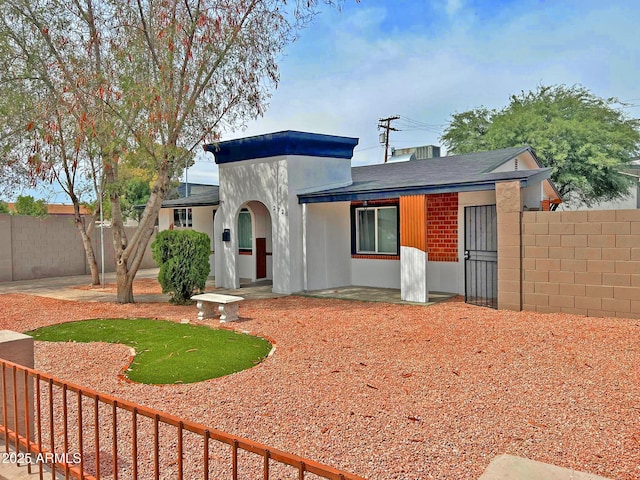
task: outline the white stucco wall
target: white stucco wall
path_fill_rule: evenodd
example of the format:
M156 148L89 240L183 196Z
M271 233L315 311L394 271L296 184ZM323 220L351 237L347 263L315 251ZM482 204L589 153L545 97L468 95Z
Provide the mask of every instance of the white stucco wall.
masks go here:
M255 256L252 254L242 254L238 256L238 262L237 260L238 272L239 278L246 279L253 281L257 280L256 279L256 265Z
M491 172L503 172L519 170L527 170L536 169L540 168L535 161L531 155L527 152L521 154L517 157L506 162L495 169ZM516 166L516 158L517 160L517 169Z
M462 265L462 293L464 293L464 259L457 262L440 262L428 261L427 268L427 284L430 291L439 292L460 293L460 268Z
M540 209L542 200L544 199L542 182L538 182L534 184L529 186L522 189L522 193L521 197L522 201L521 209L525 206L530 209Z
M401 269L400 260L369 259L351 258L352 281L352 285L400 289Z
M240 209L251 201L261 202L269 211L274 239L279 239L279 243L285 243L288 238L286 219L288 207L286 160L282 156L268 159L252 160L219 165L220 193L220 206L215 218L215 230L221 234L216 235L215 249L216 253L216 286L224 288L239 288L240 273L246 272L247 262L252 262L254 274L247 278L255 278L255 263L252 256L238 255L237 230L237 220ZM288 293L288 280L274 270L273 291L281 293ZM274 244L273 253L274 264L280 262L280 268L288 269L285 252L278 251ZM228 228L231 233L229 242L222 242L222 232ZM249 261L239 257L250 257Z
M351 253L350 230L350 202L338 202L336 203L320 203L307 205L307 256L308 290L314 290L351 285Z
M297 190L293 191L295 194L304 193L310 191L322 190L350 185L352 181L351 176L351 164L349 159L328 158L320 157L298 156L288 156L290 186Z
M237 237L235 233L238 212L243 205L251 201L261 202L268 210L271 218L272 238L270 249L273 253L270 267L273 280L273 291L277 293L291 293L303 290L302 227L302 206L298 204L297 193L325 188L329 185L345 184L350 177L350 160L302 156L279 156L262 159L247 160L219 165L220 191L221 202L215 222L216 231L221 232L226 228L231 229L231 241L226 243L216 238L216 285L225 288L239 288L239 262L245 262L237 258Z

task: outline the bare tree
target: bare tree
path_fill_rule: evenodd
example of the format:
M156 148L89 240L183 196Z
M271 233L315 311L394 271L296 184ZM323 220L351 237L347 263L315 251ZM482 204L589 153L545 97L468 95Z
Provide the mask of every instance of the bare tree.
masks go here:
M277 62L280 54L318 9L315 0L195 0L5 0L1 5L0 53L12 61L1 66L3 77L21 84L74 121L75 126L71 141L79 154L98 153L104 178L104 190L110 201L118 288L117 301L124 303L133 302L132 282L139 268L171 179L179 173L193 151L203 143L216 141L224 131L236 128L248 120L264 114L271 90L279 81ZM129 239L125 230L120 205L118 168L121 160L131 151L145 152L156 179L137 230ZM41 142L33 142L28 166L32 169L43 168L37 150ZM53 132L39 117L32 121L25 115L24 126L38 125L45 136Z

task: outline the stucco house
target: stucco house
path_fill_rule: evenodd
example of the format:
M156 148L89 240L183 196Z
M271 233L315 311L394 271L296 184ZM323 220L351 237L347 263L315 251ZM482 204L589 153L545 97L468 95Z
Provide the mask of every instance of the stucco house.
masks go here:
M403 300L427 303L429 290L464 294L470 302L495 306L498 286L497 260L498 256L497 226L501 212L548 209L549 202L559 201L558 194L550 181L550 169L542 168L531 148L522 147L470 154L351 167L351 157L359 139L294 131L285 131L206 145L205 150L213 154L219 167L219 187L211 187L207 192L164 202L159 217L159 228L191 228L208 233L212 240L210 260L218 288L240 288L240 278L272 280L273 292L290 293L352 285L399 289Z

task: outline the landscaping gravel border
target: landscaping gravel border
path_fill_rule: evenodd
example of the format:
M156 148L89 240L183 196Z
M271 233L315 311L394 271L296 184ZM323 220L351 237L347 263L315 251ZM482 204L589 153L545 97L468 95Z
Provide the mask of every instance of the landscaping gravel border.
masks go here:
M254 368L225 377L188 385L149 386L125 382L117 378L130 353L127 347L102 344L53 344L36 342L36 367L60 378L294 453L372 479L477 479L495 455L506 453L621 480L640 479L640 321L620 318L590 318L564 314L498 311L450 301L427 307L293 297L243 301L241 321L224 326L271 338L277 348L276 353ZM24 332L44 325L77 319L107 317L149 317L175 320L197 317L195 306L179 307L163 304L83 303L17 294L0 295L0 328Z

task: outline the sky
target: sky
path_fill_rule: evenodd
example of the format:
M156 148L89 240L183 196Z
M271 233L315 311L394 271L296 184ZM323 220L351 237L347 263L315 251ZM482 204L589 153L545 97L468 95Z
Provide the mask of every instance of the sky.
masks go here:
M385 153L379 141L378 119L397 115L402 117L391 125L401 130L390 134L390 145L397 148L425 145L441 145L440 137L454 114L482 106L499 109L507 106L511 95L536 89L539 85L582 85L601 98L615 97L630 104L623 109L632 119L640 116L640 3L636 0L403 0L345 0L340 10L324 5L312 24L302 31L298 40L287 48L280 62L280 82L263 117L247 123L246 128L224 133L222 140L287 130L296 130L359 138L352 165L382 163ZM186 176L190 183L218 184L218 173L211 154L200 154ZM53 196L54 200L64 201L64 196Z

